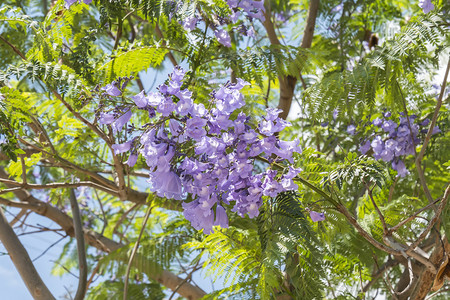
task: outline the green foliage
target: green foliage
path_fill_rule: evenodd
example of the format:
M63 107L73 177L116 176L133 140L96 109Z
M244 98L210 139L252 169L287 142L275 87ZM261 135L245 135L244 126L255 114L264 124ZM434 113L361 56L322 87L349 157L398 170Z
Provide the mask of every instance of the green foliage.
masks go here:
M149 283L141 283L137 284L129 284L128 288L127 299L134 300L150 299L151 300L160 300L165 299L165 295L159 284ZM87 296L87 299L92 300L100 300L119 299L123 298L124 283L121 281L105 281L91 290Z
M421 16L409 22L395 38L373 52L363 59L354 62L355 66L349 70L332 68L324 74L322 79L311 86L305 93L304 99L306 108L311 117L321 120L326 119L331 119L332 110L326 108L335 108L342 112L346 112L350 116L354 115L356 111L361 112L365 110L372 111L377 103L384 105L393 111L403 110L406 92L402 92L402 85L408 86L404 79L410 80L410 85L418 80L414 77L401 78L410 72L416 73L423 64L428 60L426 55L428 51L425 45L440 45L443 36L448 35L448 29L443 20L437 16L432 14L428 16ZM434 60L443 48L438 46L434 54ZM379 93L384 93L384 97L379 97ZM414 51L415 55L411 55Z
M60 91L64 93L69 91L78 92L83 86L83 82L79 79L77 75L73 70L66 66L53 63L47 63L43 64L37 61L33 62L26 62L13 66L9 66L0 76L0 84L7 84L12 79L19 79L26 78L32 82L41 81L45 82L49 87Z
M182 284L191 285L201 275L215 280L214 290L202 299L351 299L389 296L389 287L380 277L365 294L360 286L367 284L383 263L393 258L369 243L336 207L342 204L365 232L383 244L383 228L375 202L389 227L395 226L429 203L416 169L414 155L402 158L411 174L403 178L394 178L395 173L388 164L357 154L361 142L372 138L368 124L387 110L396 115L405 111L422 121L433 116L439 91L431 86L443 82L436 74L449 49L449 3L433 1L437 9L425 16L416 4L405 0L321 1L311 49L300 48L310 1L276 0L265 3L280 44L271 44L266 31L270 23L244 17L232 24L227 17L233 12L225 0L127 0L95 1L91 4L77 3L66 9L64 0L54 1L4 0L0 6L0 166L9 174L11 180L39 185L86 181L91 185L78 189L83 222L90 229L125 245L109 254L87 249L89 270L102 276L89 287L87 299L122 299L123 283L131 252L142 229L143 215L147 208L143 200L151 201L154 206L132 265L128 291L129 299L163 299L172 294L155 279L166 270L188 279ZM139 139L132 131L112 132L110 127L99 122L99 112L106 106L111 114L131 105L127 97L100 96L102 87L121 77L130 77L129 93L155 91L172 67L179 63L187 71L184 86L192 91L194 101L209 107L211 95L223 83L241 78L253 84L242 90L247 104L241 111L254 118L249 124L255 128L267 108L278 106L280 79L288 75L299 79L292 99L300 111L291 118L292 125L278 135L283 140L300 139L304 152L294 157L294 166L302 169L296 191L282 193L275 200L264 196L258 218L239 217L233 210L234 203L221 202L229 216L230 227L207 235L194 230L182 214L182 202L157 197L150 193L145 179L149 171L141 158L133 168L126 165L128 154L113 155L111 145ZM445 95L437 120L441 133L432 136L421 162L432 199L440 199L448 185L450 170L448 93ZM417 239L434 215L433 209L426 209L393 233L394 239L407 245ZM60 210L57 220L68 220L67 189L51 188L31 193ZM74 240L69 239L55 263L52 273L59 276L79 268ZM447 205L432 233L441 236L450 236L450 211ZM134 109L128 129L149 125L148 111ZM230 35L232 47L221 46L214 35L215 29L225 29ZM405 268L401 266L386 271L394 286L398 285ZM18 193L2 193L7 186L0 182L1 197L11 201L30 201L18 198ZM201 25L190 31L183 28L183 21L197 16ZM174 159L178 164L196 149L188 144ZM312 211L325 213L325 221L313 223L307 214ZM346 134L348 124L356 124L361 131L355 135ZM118 192L119 173L123 173L127 190ZM268 164L255 161L258 171L264 171ZM250 29L255 30L255 39L242 34ZM379 44L366 47L377 36ZM339 111L337 118L332 117L335 108Z
M369 157L365 156L359 156L355 153L350 152L347 157L346 161L342 164L335 166L334 170L328 176L324 178L324 187L329 189L329 185L336 184L340 190L344 184L352 185L359 184L365 185L364 183L369 186L375 184L381 188L385 180L386 175L385 170L380 163Z
M149 68L159 66L163 61L168 50L162 47L153 46L151 47L141 47L134 49L130 49L126 51L120 49L114 56L113 54L112 59L100 68L104 74L103 78L105 78L105 83L111 82L114 78L119 77L134 75L141 71L145 71Z

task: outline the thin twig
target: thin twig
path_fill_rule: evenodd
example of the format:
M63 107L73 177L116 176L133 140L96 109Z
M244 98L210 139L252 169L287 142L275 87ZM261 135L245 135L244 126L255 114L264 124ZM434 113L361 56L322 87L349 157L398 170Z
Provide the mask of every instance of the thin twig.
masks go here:
M161 44L164 46L166 46L166 42L165 42L163 34L158 24L156 22L155 24L155 31L157 36L162 40ZM167 55L168 55L170 61L172 62L173 66L177 66L178 64L175 58L172 53L172 52L169 51Z
M417 215L422 212L429 208L441 200L439 199L438 199L424 207L420 209L412 215L400 222L396 225L393 227L389 228L388 232L393 232L397 230L402 226L415 218L416 218Z
M73 217L74 230L77 243L77 247L79 268L79 276L78 287L75 295L74 300L83 300L86 292L87 274L87 263L86 259L84 234L82 224L81 217L77 200L75 194L74 189L70 189L70 200Z
M53 243L38 256L32 260L33 262L37 260L44 255L53 247L61 241L67 237L67 235L66 235L62 237L55 242Z
M409 246L409 249L414 249L423 241L439 218L443 210L446 205L450 192L450 185L448 185L444 193L444 195L441 202L435 215L428 225L427 227L418 238L416 241Z
M197 271L198 270L197 267L200 262L200 259L196 264L192 270L186 277L183 281L179 283L175 289L173 291L171 295L168 299L168 300L172 300L173 297L181 287L184 284L189 281L192 277L193 273Z
M421 150L418 155L416 161L416 165L422 164L421 163L421 162L425 153L426 149L431 138L432 133L437 121L437 119L442 103L443 98L445 91L449 72L450 68L450 58L449 56L448 66L447 64L447 69L446 69L440 93L436 106L426 137L422 146Z
M146 224L148 220L152 210L153 206L150 204L147 209L146 215L145 215L138 239L135 244L132 250L132 252L129 259L126 271L126 273L124 285L123 300L127 300L128 285L129 277L133 260L137 252L143 233L145 230Z
M28 210L24 208L22 208L20 212L16 215L14 216L13 221L12 219L9 223L12 228L21 218L23 216L27 213Z
M23 54L12 44L1 35L0 34L0 39L4 42L17 54L24 60L26 61L27 60L24 54Z
M383 230L384 234L388 234L389 231L388 230L387 224L386 224L384 216L377 205L373 197L372 192L372 191L365 181L363 179L363 182L367 190L369 197L370 198L373 205L378 214L383 226Z
M85 186L95 188L104 191L108 193L117 195L118 194L114 191L110 189L96 183L89 181L84 181L73 183L51 183L40 185L42 184L34 184L22 183L12 180L11 180L0 178L0 182L6 183L20 187L22 189L45 189L68 188L74 188L82 186ZM3 190L4 193L7 190Z

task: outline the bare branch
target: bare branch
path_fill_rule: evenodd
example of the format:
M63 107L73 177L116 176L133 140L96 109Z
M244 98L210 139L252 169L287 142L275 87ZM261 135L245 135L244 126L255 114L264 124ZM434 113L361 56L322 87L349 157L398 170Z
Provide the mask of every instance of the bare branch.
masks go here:
M9 223L11 227L15 225L23 216L27 214L28 210L26 208L22 208L20 212L15 216L14 215L14 219L9 222L11 223Z
M372 285L388 270L393 267L399 264L399 262L400 261L389 258L387 262L382 265L376 272L372 274L372 279L367 283L365 285L362 290L364 291L362 292L367 292Z
M8 252L12 261L24 282L33 298L37 300L46 300L55 299L37 272L27 252L14 232L3 213L3 211L0 207L0 240Z
M74 300L83 300L86 292L87 274L87 264L85 250L85 244L83 231L81 217L77 200L73 189L70 189L70 200L73 217L74 231L75 237L77 242L77 246L79 275L78 287L76 293Z
M84 186L95 188L106 192L110 194L119 195L114 191L99 184L93 182L87 181L82 181L74 183L50 183L41 185L39 184L20 183L16 181L0 178L0 182L7 183L11 185L17 186L23 189L44 189L67 188L74 188ZM7 190L3 190L4 193Z
M18 190L14 191L16 197L23 202L31 204L29 209L37 213L38 214L48 218L60 226L69 236L74 237L73 221L71 217L51 205L51 204L41 201L33 196L27 191L19 188ZM124 246L124 244L116 242L94 231L84 228L83 230L85 239L88 244L100 250L108 253ZM164 270L160 273L156 273L148 274L151 279L156 281L172 290L174 290L184 280L169 271ZM178 294L188 299L200 299L207 294L201 289L189 283L184 283L178 290ZM0 167L0 177L8 177L4 170Z

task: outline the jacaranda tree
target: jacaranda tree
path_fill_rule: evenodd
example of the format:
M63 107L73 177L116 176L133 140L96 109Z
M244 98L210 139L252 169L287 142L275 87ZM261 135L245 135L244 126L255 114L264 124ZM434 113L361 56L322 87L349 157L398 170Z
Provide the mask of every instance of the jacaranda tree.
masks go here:
M54 265L56 271L78 273L78 286L73 299L312 299L448 299L450 287L450 205L450 138L449 89L450 3L446 0L326 0L217 0L79 0L2 0L0 7L0 240L34 299L56 299L51 287L45 284L17 235L24 231L28 214L37 214L52 220L67 244ZM214 290L207 289L194 279L198 272L222 283Z

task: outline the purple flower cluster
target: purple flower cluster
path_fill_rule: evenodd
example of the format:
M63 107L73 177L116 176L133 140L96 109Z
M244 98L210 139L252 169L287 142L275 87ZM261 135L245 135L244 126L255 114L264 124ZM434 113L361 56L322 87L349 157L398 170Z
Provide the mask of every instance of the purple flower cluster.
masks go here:
M374 158L378 160L381 159L386 162L391 162L392 168L398 172L398 176L403 177L410 173L402 160L402 157L415 154L415 147L421 143L421 141L418 136L420 132L426 132L426 128L422 128L429 125L429 119L426 119L422 122L414 122L418 119L416 115L409 116L409 125L408 122L408 117L402 116L399 117L399 124L391 119L391 113L385 113L383 118L377 118L372 121L372 124L376 127L380 128L384 134L376 134L372 139L365 140L361 145L359 150L362 154L366 154L372 148ZM433 134L440 132L439 128L436 126L433 130Z
M84 4L89 4L93 1L91 0L65 0L65 5L66 9L69 9L71 5L72 5L77 2L81 3L82 2L86 3Z
M424 13L426 14L433 10L434 10L434 6L431 1L432 0L419 0L419 7L421 7L422 8Z
M211 93L210 108L194 103L191 91L182 88L185 72L177 67L170 76L170 80L166 84L160 85L157 92L150 93L146 96L142 92L132 98L138 109L148 111L149 115L154 121L146 125L144 131L140 136L122 144L112 145L116 154L132 151L127 163L132 166L141 154L150 170L149 177L150 190L162 197L184 200L187 194L191 194L194 200L182 204L185 216L197 230L204 229L204 233L211 233L213 225L228 226L228 219L224 205L233 205L232 210L241 216L247 215L252 218L258 215L263 196L276 197L280 192L299 188L292 180L301 170L288 166L285 173L269 169L261 173L255 171L255 161L261 161L262 156L268 162L293 162L293 152L300 153L299 140L283 141L278 139L276 134L291 124L278 117L279 109L268 109L267 114L260 121L258 126L252 126L251 118L238 110L246 104L240 90L248 83L240 79L235 83L228 83ZM128 109L124 114L101 113L99 123L108 124L118 132L130 119L132 110ZM118 95L108 84L104 89L110 95Z
M228 5L232 8L234 12L231 18L232 19L237 19L239 16L240 12L237 8L242 8L249 17L253 18L258 19L262 22L266 21L265 20L264 11L265 13L264 1L262 0L258 1L254 0L227 0Z
M265 18L264 14L265 10L264 5L264 1L246 0L226 0L233 13L227 18L219 18L219 23L209 24L213 29L215 37L219 43L226 47L231 47L231 38L229 33L226 28L221 28L217 25L223 25L227 23L236 23L241 15L241 8L245 12L248 17L258 19L264 22ZM201 19L199 16L191 16L181 22L185 30L190 31L194 30ZM242 24L236 27L240 33L250 37L255 37L255 32L253 26L246 26Z

